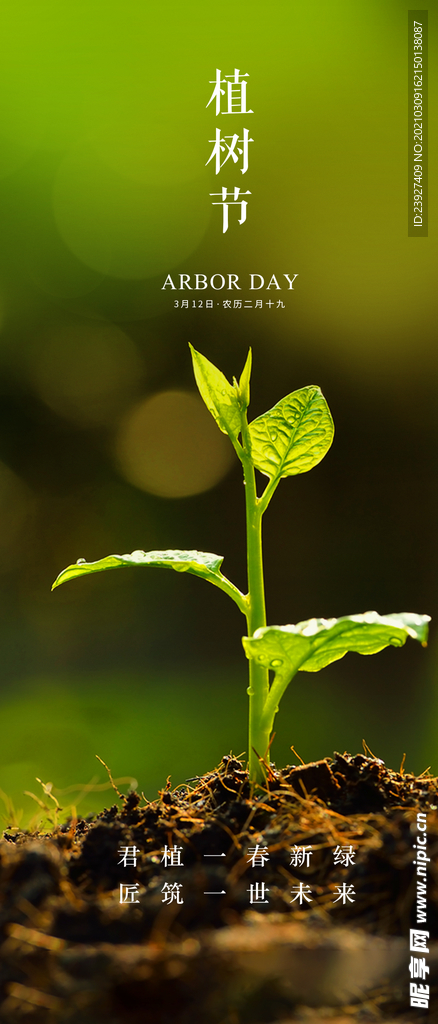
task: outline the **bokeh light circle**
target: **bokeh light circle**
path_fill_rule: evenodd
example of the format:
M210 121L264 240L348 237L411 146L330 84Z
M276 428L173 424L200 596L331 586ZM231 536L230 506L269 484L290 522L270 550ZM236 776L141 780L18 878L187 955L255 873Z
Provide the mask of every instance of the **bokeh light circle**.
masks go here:
M149 109L127 109L125 105L119 111L109 110L106 117L102 113L90 132L93 149L102 161L123 177L145 184L156 184L168 186L176 182L186 182L198 178L203 169L198 149L192 140L192 126L182 118L172 123L171 131L163 110L159 120Z
M154 276L169 270L187 257L199 245L208 226L211 212L203 184L198 178L190 181L161 184L146 184L121 175L102 161L89 149L85 148L69 155L60 166L54 186L53 201L55 219L61 237L73 253L88 266L116 278L127 279L140 279Z
M92 321L75 325L63 323L49 332L39 343L33 357L30 371L35 389L46 404L61 416L82 426L104 425L114 420L138 392L138 387L144 372L142 360L132 339L113 323Z
M189 391L170 390L158 393L141 401L133 407L121 422L115 445L116 460L123 476L136 487L162 497L173 498L186 497L204 492L216 485L225 475L233 462L233 453L229 442L218 429L201 400Z
M22 478L18 476L4 463L0 461L0 519L1 523L0 540L0 573L8 572L10 568L27 557L23 539L23 534L29 518L34 511L35 503L34 496Z

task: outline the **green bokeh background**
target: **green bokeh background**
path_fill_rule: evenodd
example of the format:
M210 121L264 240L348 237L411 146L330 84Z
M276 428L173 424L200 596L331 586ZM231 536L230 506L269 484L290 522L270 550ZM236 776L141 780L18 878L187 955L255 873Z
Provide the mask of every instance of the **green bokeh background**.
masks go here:
M226 750L246 751L246 667L240 645L242 623L234 606L202 581L165 572L105 574L50 593L51 581L68 562L136 548L195 547L226 555L224 570L241 588L245 586L243 498L238 465L204 494L172 499L147 493L126 480L114 454L119 423L137 401L169 389L194 391L187 341L192 342L231 376L240 372L249 343L254 349L252 408L254 417L296 387L318 382L330 403L337 429L333 450L313 473L284 482L265 520L269 620L274 623L367 610L436 612L437 546L436 137L431 117L429 238L407 238L407 4L398 0L301 4L289 2L221 4L104 0L2 2L2 58L0 64L0 414L1 692L0 787L31 815L36 775L60 789L106 776L94 756L97 752L118 776L133 776L149 798L171 773L174 784L211 768ZM438 721L434 630L427 652L411 644L367 660L353 655L314 677L300 676L283 701L272 755L280 764L292 760L291 743L307 761L346 748L356 753L364 736L374 753L398 768L405 750L408 770L437 769L434 738ZM216 305L213 310L172 307L181 294L162 289L166 273L264 275L299 274L292 292L280 292L286 307L264 308L232 311ZM233 122L252 131L248 174L206 166L218 121L209 100L216 68L248 72L248 102L254 113ZM247 222L222 234L219 208L211 206L210 192L242 182L250 191ZM436 109L436 3L430 5L430 110ZM82 399L75 411L66 398L65 382L74 378ZM84 810L103 805L97 792L82 799ZM106 372L110 382L102 399L99 381Z

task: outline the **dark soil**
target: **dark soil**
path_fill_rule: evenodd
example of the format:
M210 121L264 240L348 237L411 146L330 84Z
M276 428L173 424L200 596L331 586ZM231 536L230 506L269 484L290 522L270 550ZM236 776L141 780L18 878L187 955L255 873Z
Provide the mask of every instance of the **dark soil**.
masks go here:
M279 770L271 765L264 790L252 791L242 762L226 756L216 770L173 790L168 785L152 803L132 792L93 818L73 820L49 833L30 834L9 829L0 842L1 1022L92 1024L251 1024L294 1021L343 1023L438 1020L438 958L433 940L438 938L438 780L396 773L374 758L335 754L335 758ZM409 928L428 928L429 962L430 1010L409 1009ZM427 813L428 857L427 924L416 924L415 821L419 810ZM313 849L307 863L292 863L292 847ZM122 848L137 847L136 866L120 863ZM335 849L353 847L353 863L336 862ZM179 848L181 864L163 863L163 851ZM134 885L136 903L122 902L120 886ZM249 862L255 847L269 855L263 864ZM292 900L301 882L311 902ZM268 900L250 903L251 884ZM337 899L344 883L354 901ZM172 891L182 902L164 896Z

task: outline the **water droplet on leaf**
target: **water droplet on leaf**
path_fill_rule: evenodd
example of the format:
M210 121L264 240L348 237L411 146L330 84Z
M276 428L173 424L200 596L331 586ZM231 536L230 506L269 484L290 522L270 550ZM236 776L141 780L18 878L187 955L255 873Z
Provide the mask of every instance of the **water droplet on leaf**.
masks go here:
M253 688L249 686L246 691L248 695L253 695L255 691L254 690Z
M276 432L272 432L271 434L270 432L270 437L271 441L275 441L277 438L277 434Z
M84 558L79 558L76 563L77 565L81 564L85 564L86 563L86 559Z
M279 667L283 664L283 660L276 658L278 659L273 659L270 664L270 667L274 669Z

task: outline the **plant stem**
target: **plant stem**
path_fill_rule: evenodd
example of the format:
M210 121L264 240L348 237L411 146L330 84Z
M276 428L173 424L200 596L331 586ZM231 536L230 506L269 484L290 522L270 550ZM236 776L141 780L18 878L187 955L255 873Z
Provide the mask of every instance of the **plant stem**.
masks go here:
M247 624L248 634L251 637L258 628L266 626L265 595L264 585L261 524L263 511L257 496L254 466L251 457L250 440L246 414L242 413L242 431L243 451L241 455L245 484L247 544L248 592ZM249 664L249 770L251 780L264 783L265 774L257 754L269 761L269 731L263 723L263 713L265 702L269 693L269 673L267 668L250 659Z

